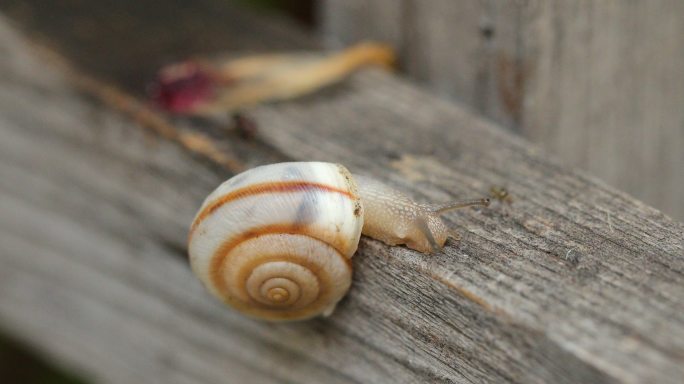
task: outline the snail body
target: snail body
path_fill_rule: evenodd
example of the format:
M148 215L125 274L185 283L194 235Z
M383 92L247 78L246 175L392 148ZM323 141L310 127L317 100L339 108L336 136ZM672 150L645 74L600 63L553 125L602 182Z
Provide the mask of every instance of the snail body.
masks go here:
M343 165L319 162L291 162L260 166L241 173L223 183L205 199L191 226L188 245L191 267L210 292L231 306L248 315L268 320L299 320L332 313L337 303L346 293L351 285L352 269L351 259L357 248L361 233L393 245L402 244L425 253L441 249L450 233L439 214L446 210L477 203L472 202L435 206L415 203L403 194L369 177L352 175Z

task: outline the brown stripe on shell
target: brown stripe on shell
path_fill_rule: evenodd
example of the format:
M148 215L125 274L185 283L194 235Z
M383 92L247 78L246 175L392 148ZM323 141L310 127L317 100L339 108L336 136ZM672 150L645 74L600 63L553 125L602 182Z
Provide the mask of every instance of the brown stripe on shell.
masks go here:
M232 201L250 196L267 193L280 193L296 191L317 190L338 193L348 197L353 200L358 200L358 196L342 189L319 183L304 181L286 181L282 182L271 182L255 184L234 190L222 196L210 203L203 209L198 214L191 226L189 237L190 240L195 230L204 219L222 206Z
M315 312L315 307L329 291L329 285L321 284L320 273L326 274L325 270L313 263L302 263L298 263L312 272L319 281L319 292L317 297L310 306L296 310L297 312L287 312L288 308L275 308L269 307L255 300L247 294L251 303L245 303L230 297L223 277L223 267L230 252L240 244L251 239L270 234L295 234L308 236L326 243L328 242L315 236L315 228L297 226L292 224L273 224L249 230L223 243L212 256L209 272L210 280L225 302L246 313L253 313L256 307L261 311L268 311L271 317L279 317L283 319L292 318L298 318L300 314L309 311ZM258 265L268 262L277 261L288 261L288 255L285 250L283 254L267 258L256 259L251 263L244 265L238 280L242 282L243 287L252 270ZM351 259L347 258L339 251L341 243L347 239L338 238L335 244L328 244L337 251L337 253L351 273L352 267ZM276 315L270 311L276 312L281 311L280 315Z
M230 251L243 242L263 235L272 234L297 234L307 236L328 244L335 249L351 271L352 265L351 260L344 255L340 250L348 248L344 245L348 240L340 235L335 238L332 243L316 234L321 229L316 227L301 226L291 223L271 224L251 229L241 233L232 238L227 240L219 246L212 257L212 263L210 267L210 275L219 272L215 269L222 264L224 259Z

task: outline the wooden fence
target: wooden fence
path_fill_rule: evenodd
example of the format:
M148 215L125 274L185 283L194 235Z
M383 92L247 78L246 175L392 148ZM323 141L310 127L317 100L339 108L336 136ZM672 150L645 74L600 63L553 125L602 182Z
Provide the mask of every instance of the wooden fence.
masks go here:
M323 0L321 11L324 30L331 45L339 45L370 38L391 42L401 50L402 71L440 94L449 96L542 146L547 152L559 157L567 164L580 167L680 220L684 220L684 171L684 45L684 2L676 0L630 1L554 1L532 0L519 1L387 0Z

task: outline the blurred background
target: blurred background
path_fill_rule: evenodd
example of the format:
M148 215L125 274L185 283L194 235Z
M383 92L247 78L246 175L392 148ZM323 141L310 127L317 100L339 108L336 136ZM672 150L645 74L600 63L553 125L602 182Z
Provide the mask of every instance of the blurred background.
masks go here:
M367 39L389 42L398 50L400 73L439 94L463 104L538 145L562 163L579 168L679 220L684 220L684 170L684 43L684 2L676 0L640 1L546 1L358 0L238 0L232 2L261 13L280 14L314 36L321 36L328 47L336 48ZM174 18L163 10L168 1L141 1L99 5L75 0L33 2L2 0L0 12L23 29L48 37L54 33L72 34L76 45L61 47L83 62L98 54L98 39L116 39L119 32L125 35L126 12L148 13L150 18ZM0 377L6 382L39 383L80 383L88 381L61 371L5 335L0 338ZM146 59L144 46L136 47L120 55L140 55L142 65L148 65L150 74L161 60L177 59L193 53L221 52L221 40L165 41L161 30L158 44L168 44L169 57ZM71 24L76 13L92 13L91 23L110 23L112 36L92 36L88 24ZM144 82L140 75L117 72L115 56L109 67L100 67L101 73L138 86ZM220 10L227 0L204 0ZM211 33L212 23L178 28L204 28Z

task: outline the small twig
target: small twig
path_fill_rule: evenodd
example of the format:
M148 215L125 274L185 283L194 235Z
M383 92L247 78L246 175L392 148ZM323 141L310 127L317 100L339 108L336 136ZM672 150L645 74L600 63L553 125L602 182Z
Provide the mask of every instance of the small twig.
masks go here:
M569 259L570 255L573 251L575 249L568 249L566 253L565 258L567 260Z
M490 195L492 198L497 200L501 202L504 202L510 205L513 201L513 200L508 190L504 187L496 185L494 185L490 187Z
M115 87L85 75L77 74L72 74L71 78L80 89L96 97L105 104L129 116L141 126L152 130L163 137L177 142L191 151L204 156L210 159L234 173L238 173L246 168L244 164L236 158L225 151L218 148L208 136L197 132L183 132L170 123L165 116L144 105L133 96Z
M218 148L210 137L198 132L183 131L175 126L162 114L145 105L135 97L114 86L90 76L77 72L69 62L57 53L43 46L34 46L40 55L50 60L79 90L93 96L106 105L128 116L142 127L150 130L167 139L175 141L185 148L209 159L234 173L242 172L247 167L241 161L224 150Z
M611 216L610 212L606 212L607 220L610 232L614 232L612 222Z

